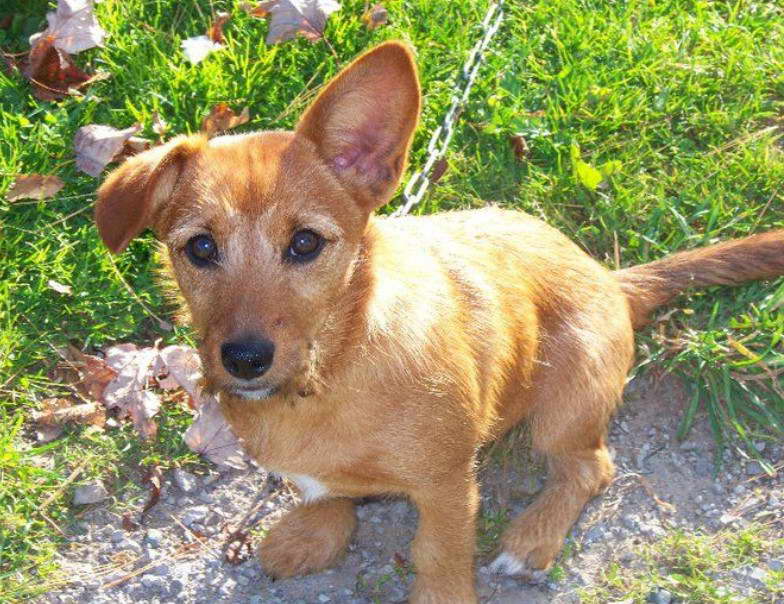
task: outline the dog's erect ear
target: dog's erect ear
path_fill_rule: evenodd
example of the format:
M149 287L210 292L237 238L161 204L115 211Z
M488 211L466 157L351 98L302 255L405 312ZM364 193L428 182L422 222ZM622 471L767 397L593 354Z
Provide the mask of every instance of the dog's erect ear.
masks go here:
M199 136L190 137L180 136L164 145L146 151L128 159L110 174L99 189L95 213L96 224L102 240L114 254L124 250L132 239L153 222L156 213L171 195L186 159L204 145L204 139Z
M340 180L363 204L374 207L384 204L393 193L404 170L411 138L417 123L420 107L420 92L414 59L408 47L401 42L387 42L376 47L358 58L333 79L301 118L296 131L316 144L319 154Z

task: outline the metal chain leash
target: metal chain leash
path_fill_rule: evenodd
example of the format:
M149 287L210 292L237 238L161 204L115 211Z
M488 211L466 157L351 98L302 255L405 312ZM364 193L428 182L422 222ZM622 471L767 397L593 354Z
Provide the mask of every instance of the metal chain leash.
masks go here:
M498 0L490 5L481 24L483 35L475 44L461 70L456 85L459 89L452 97L450 106L441 123L434 131L427 147L427 159L422 168L411 176L403 191L404 204L393 212L391 216L400 216L408 214L412 207L419 203L424 196L431 182L431 171L436 162L444 158L453 135L456 122L459 118L467 101L483 61L485 52L501 24L504 15L503 10L504 0Z

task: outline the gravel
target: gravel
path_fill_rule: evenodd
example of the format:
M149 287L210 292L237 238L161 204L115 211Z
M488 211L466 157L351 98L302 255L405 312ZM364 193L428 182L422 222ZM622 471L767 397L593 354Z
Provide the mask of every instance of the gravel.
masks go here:
M182 492L189 493L197 491L200 485L198 477L193 474L178 468L173 471L173 480L176 485Z
M104 485L100 482L95 482L85 485L76 487L74 491L73 502L76 505L83 505L99 503L109 497L109 494Z
M247 548L241 551L241 564L228 564L223 550L228 537L257 502L264 502L250 518L262 529L271 527L295 501L285 484L257 469L198 475L178 469L165 476L165 494L151 510L138 530L127 532L121 526L122 513L130 508L138 515L144 502L124 502L120 511L107 502L84 510L60 556L60 564L72 583L39 599L41 603L79 602L127 604L175 602L179 604L222 602L249 604L300 603L369 604L376 601L397 602L406 599L413 577L399 561L410 562L409 546L417 524L417 512L406 500L370 499L358 505L358 530L345 558L333 569L314 575L272 582L263 572L255 556ZM688 532L708 532L716 528L734 530L764 511L780 518L784 489L782 476L747 482L755 461L744 466L731 454L716 479L706 465L715 452L707 420L698 416L686 442L677 442L675 435L685 395L673 380L661 379L656 385L639 378L633 380L634 392L610 427L610 437L619 476L606 495L592 499L570 536L574 554L557 562L565 575L559 582L544 573L536 585L488 572L492 552L477 561L477 589L483 604L579 602L576 589L594 584L614 558L627 568L641 567L640 544L659 541L671 527ZM514 514L528 506L542 477L541 463L526 461L503 469L496 463L485 463L480 473L484 514L497 518L503 508ZM732 584L753 600L753 590L762 590L771 573L783 570L780 554L764 556L731 573ZM102 484L96 483L77 489L92 489L81 503L103 503L109 496ZM673 604L678 601L667 589L655 588L646 599L653 604ZM780 463L781 447L767 445L765 454L773 464ZM673 507L672 513L664 511L657 499ZM103 587L114 580L128 578L114 587Z

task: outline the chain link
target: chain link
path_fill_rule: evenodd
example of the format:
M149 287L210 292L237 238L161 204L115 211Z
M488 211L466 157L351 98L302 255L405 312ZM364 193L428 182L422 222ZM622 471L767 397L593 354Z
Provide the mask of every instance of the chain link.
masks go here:
M456 85L458 91L452 97L450 106L441 123L434 131L427 147L427 159L422 168L411 176L403 191L404 204L393 212L392 216L406 215L424 196L431 182L431 171L436 162L444 158L453 135L456 122L459 118L467 101L483 61L485 52L501 24L504 15L503 10L504 0L499 0L490 5L481 24L483 35L475 44L461 70Z

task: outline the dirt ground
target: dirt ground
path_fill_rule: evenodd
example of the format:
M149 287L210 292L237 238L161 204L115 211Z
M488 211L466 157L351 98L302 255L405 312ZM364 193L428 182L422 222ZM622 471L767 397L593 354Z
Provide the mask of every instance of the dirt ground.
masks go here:
M41 602L110 602L117 604L140 602L344 603L403 602L413 577L407 560L417 521L415 510L404 500L368 500L358 507L359 521L357 533L345 559L335 568L311 576L274 582L267 578L246 545L231 554L239 564L226 562L226 537L241 526L255 525L255 539L296 501L293 494L283 482L256 469L199 475L172 472L166 476L160 502L150 511L143 526L130 531L123 528L122 510L140 511L145 498L96 506L83 514L59 560L70 582L41 598ZM675 530L708 533L762 519L783 528L784 477L763 477L759 464L728 451L719 478L714 478L714 444L705 418L699 418L686 441L678 442L675 436L686 393L674 377L634 379L627 388L626 402L611 425L610 439L619 473L606 493L591 502L571 533L557 573L551 573L537 586L489 572L496 534L506 519L524 509L543 480L543 470L522 450L511 454L509 441L488 452L482 465L483 505L478 542L477 580L481 601L496 603L579 602L581 588L594 584L613 560L626 567L636 565L643 543L656 541ZM781 561L764 552L738 579L738 590L754 600L766 574L781 567ZM763 454L775 465L784 461L783 444L767 443ZM651 593L648 602L670 602L666 597Z

